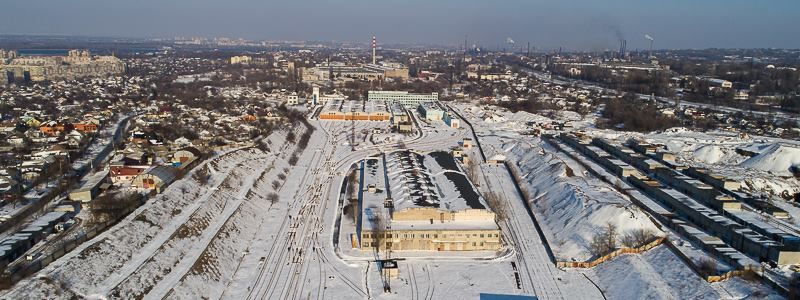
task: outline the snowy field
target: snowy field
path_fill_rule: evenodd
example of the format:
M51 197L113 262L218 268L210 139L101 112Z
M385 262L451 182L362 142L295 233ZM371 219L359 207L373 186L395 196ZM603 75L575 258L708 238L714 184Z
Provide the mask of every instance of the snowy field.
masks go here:
M798 181L780 172L800 163L800 157L795 152L798 142L793 141L744 137L725 132L701 133L677 129L661 133L641 134L593 129L591 118L581 119L566 112L546 117L523 112L513 113L500 109L461 104L454 107L471 121L488 157L500 154L506 157L508 163L518 169L533 197L532 204L543 231L557 259L583 261L590 259L589 246L592 237L607 223L615 224L620 232L641 228L653 230L660 235L669 234L678 240L672 233L661 232L650 219L612 186L586 171L584 167L563 153L535 137L524 134L535 128L551 133L559 132L546 125L554 121L567 122L591 135L622 141L633 138L664 144L668 150L675 152L678 159L690 165L710 168L715 172L741 180L746 187L757 192L780 194L777 190L798 191ZM712 284L707 283L666 247L660 246L641 255L624 255L591 269L581 271L600 287L608 299L704 299L781 298L774 291L761 284L738 279ZM740 146L761 153L751 158L741 156L735 152ZM683 252L697 258L709 256L685 244ZM797 215L798 210L788 202L777 200L778 205Z
M257 148L234 149L211 158L192 172L207 169L211 175L207 183L203 183L189 173L115 226L0 295L4 299L129 298L146 299L475 299L479 293L527 294L544 299L733 299L751 297L760 286L737 279L713 285L704 281L663 245L640 255L625 255L592 269L556 269L549 252L558 260L588 260L590 239L609 221L623 231L645 228L664 235L648 217L608 183L587 172L580 164L531 135L521 135L533 123L545 130L554 119L567 120L582 128L590 128L591 120L566 112L546 117L524 113L487 112L467 106L456 107L472 123L487 156L503 155L523 176L522 185L534 196L528 204L515 190L512 177L502 165L480 165L479 191L497 193L508 202L509 216L500 222L506 246L502 252L464 255L398 253L400 276L391 280L391 292L385 292L375 263L351 248L347 235L352 232L353 222L341 217L340 199L343 180L351 165L365 158L404 147L425 153L454 149L466 137L473 137L469 127L454 129L433 121L409 136L371 132L375 129L386 129L386 122L362 122L310 121L316 129L304 151L285 139L286 130L269 135L265 152ZM735 156L735 147L748 146L731 137L675 132L640 135L593 131L619 140L634 137L665 141L683 159L711 166L742 166L768 180L778 178L793 183L771 167L788 161L783 157L794 148L758 147L763 155L748 159ZM543 240L524 205L530 205L541 229ZM752 139L743 143L753 144L782 142ZM306 129L302 125L293 128L298 138ZM291 156L297 155L297 164L289 164ZM776 297L768 289L761 296ZM467 152L478 158L475 147ZM349 133L356 131L354 146Z

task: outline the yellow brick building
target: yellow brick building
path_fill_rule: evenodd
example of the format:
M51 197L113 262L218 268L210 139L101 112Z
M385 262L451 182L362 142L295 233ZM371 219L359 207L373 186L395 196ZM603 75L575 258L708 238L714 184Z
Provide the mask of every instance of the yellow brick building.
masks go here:
M366 228L361 232L361 250L371 250L378 246L382 250L389 248L394 251L493 251L501 248L501 232L495 221L495 214L487 210L481 209L469 209L451 212L434 208L427 207L423 208L410 208L393 213L390 228L381 233L376 233L371 229Z

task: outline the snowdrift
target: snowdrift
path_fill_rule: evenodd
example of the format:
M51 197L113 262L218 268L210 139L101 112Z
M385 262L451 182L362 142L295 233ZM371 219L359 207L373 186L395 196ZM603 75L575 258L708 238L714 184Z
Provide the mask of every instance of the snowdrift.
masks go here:
M624 255L605 263L599 265L591 271L594 275L594 281L605 291L605 295L610 299L720 299L718 293L704 280L683 264L680 258L670 251L667 247L662 245L640 255Z
M595 177L583 177L582 171L574 170L570 172L574 177L567 176L567 166L557 157L548 153L540 154L540 149L523 142L513 146L502 147L509 150L507 154L524 179L520 184L530 192L532 199L531 204L556 256L560 259L567 260L574 259L583 261L591 258L589 245L594 235L602 231L607 222L616 225L621 235L633 229L644 228L659 232L657 228L645 214L612 188Z
M707 144L698 146L693 152L693 160L707 164L737 164L745 158L737 153L734 148L711 144Z
M771 172L777 175L784 176L791 176L792 174L790 170L793 167L800 167L800 148L781 144L773 144L759 154L744 161L740 166Z

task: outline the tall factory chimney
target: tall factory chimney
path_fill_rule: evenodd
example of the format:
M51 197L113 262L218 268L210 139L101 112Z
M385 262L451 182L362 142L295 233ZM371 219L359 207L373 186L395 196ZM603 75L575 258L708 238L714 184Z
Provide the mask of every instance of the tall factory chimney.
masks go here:
M527 48L526 57L530 57L530 42L527 43Z
M626 56L627 58L628 50L628 40L622 40L622 57L624 60Z
M377 45L376 38L374 35L372 38L372 64L376 64L376 51Z

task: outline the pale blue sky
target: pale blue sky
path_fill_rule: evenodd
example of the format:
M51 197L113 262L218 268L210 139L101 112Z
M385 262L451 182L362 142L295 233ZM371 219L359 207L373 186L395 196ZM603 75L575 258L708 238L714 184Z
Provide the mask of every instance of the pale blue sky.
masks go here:
M4 0L0 7L0 33L143 37L200 36L222 36L261 39L367 41L374 32L382 42L417 42L447 44L463 43L464 34L469 34L470 44L477 42L487 47L504 47L505 37L512 37L520 45L530 42L540 48L600 49L617 47L617 32L628 40L628 49L648 47L642 34L649 33L656 38L655 48L706 48L710 47L743 48L775 47L780 48L800 48L800 0L494 0L307 0L285 1L251 0Z

